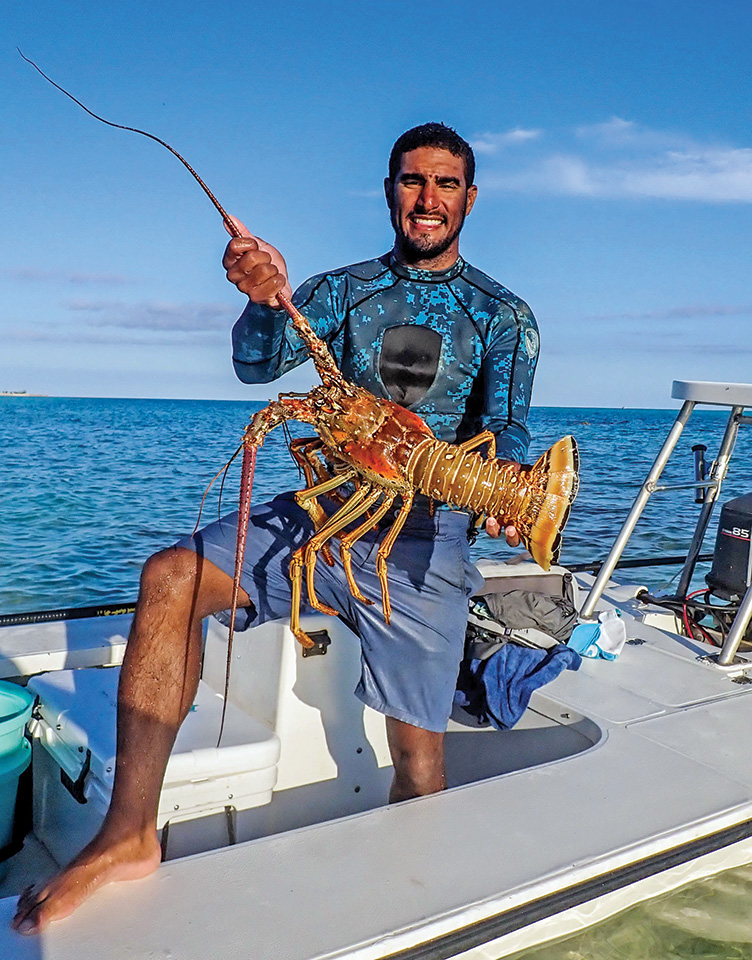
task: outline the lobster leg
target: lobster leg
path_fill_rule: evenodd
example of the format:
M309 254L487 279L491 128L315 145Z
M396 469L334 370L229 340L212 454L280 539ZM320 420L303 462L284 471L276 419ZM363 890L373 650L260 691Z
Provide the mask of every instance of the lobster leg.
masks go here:
M486 430L474 437L457 445L458 448L464 452L468 452L486 443L488 444L488 459L493 459L496 455L496 436L490 431Z
M296 493L295 497L298 504L308 512L314 524L314 530L317 534L324 527L328 521L327 515L319 503L317 497L354 478L355 470L349 470L340 475L329 476L321 483ZM324 544L323 549L325 562L330 566L334 566L334 559L328 546Z
M388 492L385 499L370 518L355 530L341 538L340 553L350 592L358 600L368 605L373 605L373 601L365 597L358 588L352 572L351 548L357 541L377 524L388 511L394 501L396 494Z
M372 505L381 497L383 492L381 488L371 489L371 484L365 483L361 486L365 497L356 499L357 493L350 500L348 513L340 517L339 521L328 530L327 539L330 539L346 526L366 514ZM304 559L306 566L307 587L310 601L314 606L317 601L315 590L314 575L318 549L325 544L318 541L326 531L322 530L305 548ZM347 582L352 595L363 602L370 603L361 593L354 581L351 571L348 577L346 569ZM366 529L373 525L373 520L369 517L365 525Z
M292 598L290 628L302 646L308 648L313 645L306 633L301 629L299 615L302 592L302 573L309 557L315 556L315 550L332 535L352 520L357 519L360 514L358 507L370 489L370 484L364 484L350 499L307 544L295 551L290 561L289 572L292 588ZM312 606L321 612L336 616L338 612L322 604L316 598L315 591L309 589L309 599ZM312 576L307 581L310 589L312 587Z
M302 596L302 573L303 559L297 550L290 561L289 572L291 583L291 606L290 627L291 631L303 648L310 648L314 646L313 642L300 627L300 607Z
M311 487L295 493L295 498L299 505L308 511L308 501L315 500L318 496L326 493L347 482L356 476L356 472L353 468L349 468L341 474L334 475L316 486ZM350 501L348 500L345 505Z
M297 438L290 443L289 450L299 467L303 470L307 488L312 488L318 484L327 481L331 475L326 472L321 462L315 453L323 447L323 442L318 438ZM317 532L327 520L327 515L316 498L303 504L311 517ZM334 566L334 559L328 546L324 545L322 552L325 561L329 567Z
M299 467L303 471L307 487L312 487L318 483L323 482L327 477L323 476L323 470L317 460L312 459L314 452L323 446L323 440L307 437L294 439L289 445L289 451Z
M329 465L322 463L322 457L320 452L324 446L323 441L317 439L315 445L312 443L302 451L315 471L318 482L323 482L336 475L341 477L341 473L328 469ZM327 496L336 503L342 506L348 497L335 490L328 492ZM357 474L353 479L356 484L360 482ZM310 482L309 486L315 485Z
M363 507L364 500L368 503L371 490L371 483L364 483L342 507L327 522L300 550L306 572L306 579L309 601L315 609L319 609L323 612L329 612L329 608L319 602L315 592L314 577L316 561L316 554L322 545L351 522L359 518L367 507Z
M318 438L299 438L292 441L289 447L291 454L303 471L306 479L306 487L311 488L320 483L325 482L335 475L341 478L342 474L335 474L327 469L318 454L324 446L323 441ZM348 498L330 490L327 495L341 506ZM357 482L357 475L352 478Z
M394 524L390 529L387 535L377 551L376 568L382 591L382 603L385 622L389 625L391 617L391 607L388 587L387 570L387 561L397 537L403 526L410 512L415 495L412 489L403 492L403 503Z

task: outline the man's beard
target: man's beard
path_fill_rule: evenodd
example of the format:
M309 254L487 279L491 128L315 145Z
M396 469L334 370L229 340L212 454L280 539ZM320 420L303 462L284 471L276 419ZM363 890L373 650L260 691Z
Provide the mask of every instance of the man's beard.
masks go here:
M464 223L465 217L464 211L455 231L439 241L435 241L429 236L422 236L415 239L405 235L395 215L391 215L392 226L400 242L400 252L407 263L423 260L429 260L440 256L450 248L460 233Z

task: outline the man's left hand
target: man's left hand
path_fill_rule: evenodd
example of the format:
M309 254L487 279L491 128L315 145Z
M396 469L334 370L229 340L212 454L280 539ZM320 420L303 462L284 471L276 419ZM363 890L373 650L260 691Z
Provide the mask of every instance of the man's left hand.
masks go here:
M510 525L503 529L508 546L515 547L520 545L521 540L518 532L514 526ZM494 538L498 538L502 531L501 525L495 517L490 517L486 520L485 529L487 534Z

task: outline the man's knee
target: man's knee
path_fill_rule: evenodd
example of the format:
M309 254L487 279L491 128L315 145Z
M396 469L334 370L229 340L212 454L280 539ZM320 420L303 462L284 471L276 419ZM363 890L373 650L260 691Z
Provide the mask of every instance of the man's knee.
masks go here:
M148 558L143 567L141 575L141 595L165 597L170 594L177 595L195 591L198 575L198 558L194 552L181 547L171 547L160 551Z
M185 547L173 546L154 554L146 562L142 571L140 600L149 602L153 600L185 606L190 605L192 612L200 619L231 607L233 583L232 577L204 557ZM246 592L241 587L238 598L240 607L250 606L251 602Z

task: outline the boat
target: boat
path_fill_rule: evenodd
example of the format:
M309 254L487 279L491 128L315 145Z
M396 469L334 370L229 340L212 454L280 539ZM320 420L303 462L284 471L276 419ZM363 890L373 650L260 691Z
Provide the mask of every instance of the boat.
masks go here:
M458 708L445 736L449 789L437 795L386 805L391 769L382 717L350 696L359 675L359 644L340 620L319 615L305 619L302 626L320 640L314 656L307 656L281 620L236 635L230 689L230 739L217 749L215 740L224 683L227 631L217 620L208 621L196 729L182 745L174 777L168 775L160 808L164 861L147 879L106 886L70 917L34 938L21 937L8 928L19 889L55 868L55 858L95 829L106 799L114 714L93 698L112 686L125 644L131 613L127 607L63 611L0 626L0 676L40 691L32 725L34 823L0 887L0 955L13 960L131 960L160 957L176 960L324 960L493 960L584 928L624 908L697 879L752 861L752 741L747 728L752 704L752 560L749 525L735 519L725 534L723 512L705 601L686 599L713 511L719 500L737 432L752 422L752 385L675 380L671 395L683 405L607 558L597 563L543 572L530 562L481 561L486 593L524 587L552 593L571 583L583 627L616 610L627 639L616 659L590 658L534 692L520 722L509 731L480 725ZM665 490L693 489L701 502L697 524L684 557L646 558L645 563L680 562L677 593L654 597L633 575L641 563L620 559L647 501ZM729 422L711 467L698 452L695 475L688 483L662 484L661 474L695 408L727 409ZM239 771L222 767L222 748L241 758ZM60 745L67 728L78 730L79 747Z

